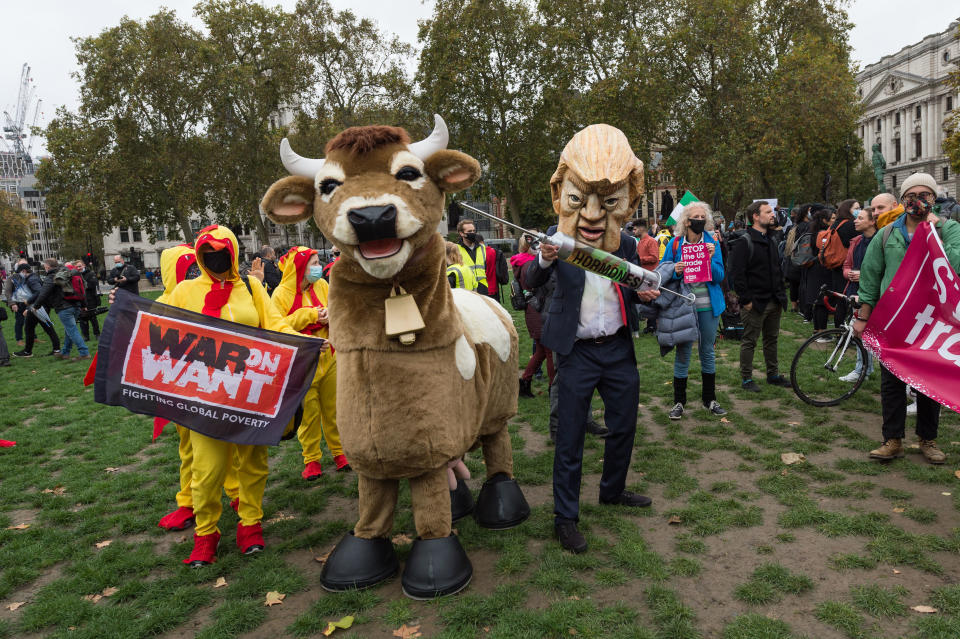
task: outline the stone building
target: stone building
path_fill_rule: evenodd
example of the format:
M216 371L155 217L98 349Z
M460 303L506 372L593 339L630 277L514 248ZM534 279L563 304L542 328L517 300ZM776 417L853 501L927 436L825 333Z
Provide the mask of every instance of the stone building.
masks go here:
M862 142L864 157L869 164L873 155L873 145L878 143L886 164L884 183L889 191L899 196L899 186L913 172L928 172L953 197L960 191L960 181L950 168L941 146L946 136L944 125L958 106L958 93L946 84L948 75L960 68L960 42L957 38L960 21L953 21L945 30L925 37L920 41L865 67L856 77L858 92L864 107L864 114L857 131Z

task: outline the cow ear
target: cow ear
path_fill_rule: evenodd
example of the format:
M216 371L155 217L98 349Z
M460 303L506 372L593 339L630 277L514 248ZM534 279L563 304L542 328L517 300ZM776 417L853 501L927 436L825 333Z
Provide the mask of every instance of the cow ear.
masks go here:
M432 181L444 192L456 192L468 188L480 178L481 170L478 161L466 154L458 151L444 149L434 153L425 161L425 171Z
M277 181L268 190L261 202L261 210L269 219L278 224L293 224L309 218L313 213L313 202L315 193L313 181L309 178L298 176L288 176Z

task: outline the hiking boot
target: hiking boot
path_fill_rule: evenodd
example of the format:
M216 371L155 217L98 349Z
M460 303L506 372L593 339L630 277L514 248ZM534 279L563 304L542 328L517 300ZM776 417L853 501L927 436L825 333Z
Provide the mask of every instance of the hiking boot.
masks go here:
M781 375L776 375L778 376L772 377L768 376L766 382L771 385L787 388L792 388L790 381Z
M555 522L555 535L564 549L575 554L579 554L587 551L587 543L585 538L578 529L575 521L564 520Z
M674 406L668 413L668 417L672 420L680 420L684 412L684 408L682 404L678 402Z
M716 400L712 400L709 405L704 407L712 414L718 416L722 416L727 414L726 410L722 408Z
M531 388L531 380L525 380L521 378L519 381L519 397L528 398L534 398Z
M869 452L869 457L874 459L889 460L897 458L902 458L904 455L904 450L902 444L902 440L898 438L890 438L884 442L882 446Z
M750 380L746 380L742 382L742 389L749 392L753 392L757 393L762 392L760 388L756 383L756 382L751 379Z
M932 464L939 465L945 463L945 454L937 447L935 440L925 440L921 439L919 442L921 452L928 461Z

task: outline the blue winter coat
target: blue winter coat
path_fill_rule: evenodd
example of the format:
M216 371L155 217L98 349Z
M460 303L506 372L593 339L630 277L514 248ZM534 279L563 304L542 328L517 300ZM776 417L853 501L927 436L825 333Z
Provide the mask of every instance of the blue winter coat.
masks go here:
M713 243L715 247L714 255L711 260L711 270L712 280L706 283L709 294L714 318L720 316L727 309L721 285L724 279L725 275L722 253L719 243L709 232L705 231L703 235L703 241ZM682 247L685 242L685 238L674 238L668 244L664 253L661 263L669 262L674 263L681 261ZM682 274L678 275L674 270L668 275L663 276L675 280L682 280Z
M691 302L670 293L663 293L648 304L639 304L638 308L642 316L657 319L656 336L660 347L671 347L684 343L699 341L699 332L695 308ZM692 292L691 288L680 279L671 279L670 274L674 269L674 262L661 262L655 270L661 275L661 287L686 295Z

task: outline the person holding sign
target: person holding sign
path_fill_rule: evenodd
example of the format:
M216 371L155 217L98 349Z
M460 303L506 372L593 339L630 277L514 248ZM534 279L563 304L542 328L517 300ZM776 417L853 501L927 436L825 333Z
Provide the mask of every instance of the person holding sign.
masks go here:
M685 205L676 225L676 236L666 246L662 263L673 262L673 279L678 279L695 294L696 300L692 311L696 318L698 350L701 367L702 390L701 397L703 406L714 415L722 416L727 413L716 400L715 389L716 374L714 345L720 316L726 307L721 285L724 278L724 264L718 242L710 232L714 230L712 212L706 203L698 201ZM674 391L674 405L669 414L670 419L678 420L682 417L687 399L687 384L693 341L676 344L673 385Z

